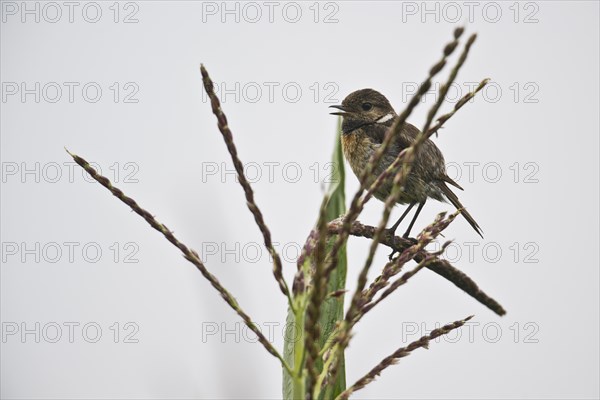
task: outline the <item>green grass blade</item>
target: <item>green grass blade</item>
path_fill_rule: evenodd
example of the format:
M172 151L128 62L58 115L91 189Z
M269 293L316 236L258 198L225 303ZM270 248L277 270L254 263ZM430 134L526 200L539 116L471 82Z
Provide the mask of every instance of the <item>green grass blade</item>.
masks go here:
M342 215L346 212L345 193L345 177L344 162L341 144L341 118L337 130L335 149L332 160L334 169L331 184L329 190L330 199L327 206L326 212L328 221L335 219ZM335 327L337 321L343 320L344 315L344 295L333 298L326 299L322 306L320 320L321 331L320 346L322 348L327 339ZM346 285L347 258L346 251L346 244L340 248L338 255L338 262L336 267L331 274L328 284L327 292L330 293L336 291L345 289ZM334 398L339 394L344 391L346 387L345 374L345 362L342 358L340 367L335 384L329 388L324 392L322 397L326 399ZM333 245L335 238L331 238L328 245L330 249Z
M304 317L308 300L306 294L299 294L294 299L294 304L297 310L295 314L290 308L286 321L286 331L284 347L284 359L294 370L298 369L298 364L302 362L303 342L302 334L304 325ZM341 119L337 129L335 148L332 159L333 172L331 182L328 189L329 199L326 209L327 220L330 221L345 213L346 209L345 202L345 178L344 163L341 145ZM323 346L335 327L337 321L343 319L344 295L333 298L327 298L322 305L319 321L321 328L321 334L319 340L319 348ZM328 281L327 293L345 289L347 263L346 246L344 245L338 252L338 262ZM284 369L283 374L283 399L295 399L300 396L304 396L303 390L304 384L304 377L291 377ZM344 359L337 375L336 382L321 393L321 398L332 399L345 390L346 386ZM308 273L314 260L309 258L305 262L303 267ZM331 238L328 244L328 248L332 247L335 239ZM322 369L322 363L318 362L317 367Z

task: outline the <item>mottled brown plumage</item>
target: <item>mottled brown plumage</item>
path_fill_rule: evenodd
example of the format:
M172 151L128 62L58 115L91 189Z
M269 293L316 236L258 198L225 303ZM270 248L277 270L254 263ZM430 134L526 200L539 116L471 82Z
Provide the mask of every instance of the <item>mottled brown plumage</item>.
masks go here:
M355 175L360 177L375 150L380 146L384 139L386 131L391 127L397 115L388 100L380 93L372 89L362 89L349 94L339 106L331 106L340 110L332 114L342 116L342 140L343 152ZM415 156L411 170L402 188L398 203L410 205L391 230L395 231L398 225L414 205L419 204L417 211L404 236L407 237L418 215L427 199L432 198L439 201L449 200L456 208L462 209L462 214L477 233L482 237L480 227L470 214L466 211L456 196L446 184L450 184L462 190L463 189L446 174L444 158L439 148L428 138L419 148ZM405 123L403 129L393 140L368 181L369 186L393 162L401 151L413 143L420 131L413 125ZM393 175L380 186L373 196L384 202L391 192Z

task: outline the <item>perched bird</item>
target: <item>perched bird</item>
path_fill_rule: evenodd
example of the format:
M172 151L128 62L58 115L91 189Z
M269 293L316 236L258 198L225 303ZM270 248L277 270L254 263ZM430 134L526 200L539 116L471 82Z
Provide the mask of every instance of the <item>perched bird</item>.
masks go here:
M343 100L341 105L329 106L341 110L330 114L343 116L342 129L342 145L344 155L356 176L360 177L373 154L383 141L386 133L398 116L385 96L372 89L362 89L352 93ZM432 198L439 201L450 201L462 214L475 231L482 237L482 231L472 216L466 211L456 195L451 191L447 184L463 189L446 174L444 157L439 149L431 140L427 139L416 152L409 175L405 181L397 202L401 204L410 204L398 220L390 229L393 235L401 222L415 205L419 206L403 237L408 238L415 222L427 199ZM410 146L415 140L420 131L414 126L406 122L401 131L393 140L379 163L373 170L373 174L369 178L368 185L372 184L380 174L390 166L402 150ZM393 173L373 195L378 199L384 202L391 192L394 175Z

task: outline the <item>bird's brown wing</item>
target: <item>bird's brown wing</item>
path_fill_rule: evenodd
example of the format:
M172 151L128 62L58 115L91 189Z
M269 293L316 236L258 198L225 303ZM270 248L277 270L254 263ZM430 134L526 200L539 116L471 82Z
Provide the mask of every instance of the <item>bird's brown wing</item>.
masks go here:
M445 163L443 155L433 141L426 139L422 144L417 152L417 156L413 165L415 172L422 180L429 182L436 180L442 180L447 182L453 184L445 179L452 179L446 177L445 168ZM418 128L406 122L397 140L399 144L400 151L405 148L411 146L415 141L420 132Z
M420 131L413 125L405 122L402 132L396 135L392 143L393 148L398 148L398 152L405 148L409 147L414 141ZM371 138L374 143L380 144L384 141L386 133L390 127L390 126L382 124L373 124L369 125L369 129L364 129L365 134Z
M433 141L426 139L419 150L417 158L413 166L416 174L424 181L441 180L462 190L464 189L456 182L446 175L445 168L445 163L443 155ZM401 132L395 136L387 152L391 157L390 163L403 150L409 147L413 144L420 132L418 128L410 123L406 122L403 127ZM366 135L370 137L373 142L381 144L384 139L389 126L381 124L375 124L364 130Z

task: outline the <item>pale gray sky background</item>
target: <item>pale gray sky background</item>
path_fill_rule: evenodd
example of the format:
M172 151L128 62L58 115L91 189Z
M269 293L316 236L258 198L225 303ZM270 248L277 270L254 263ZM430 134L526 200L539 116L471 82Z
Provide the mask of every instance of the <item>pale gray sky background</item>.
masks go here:
M347 379L350 384L393 350L442 324L474 314L470 327L400 361L355 398L597 398L599 394L599 175L599 3L595 1L471 2L200 2L2 2L1 47L1 322L1 398L280 398L281 372L277 362L257 343L215 291L174 247L98 184L88 182L64 151L63 146L97 164L105 174L194 248L280 349L287 305L272 278L271 265L245 201L201 85L199 63L205 64L219 88L241 158L247 164L258 202L285 261L285 277L292 278L296 253L313 225L330 167L336 121L327 108L358 88L371 87L383 92L399 110L440 55L456 24L466 23L467 33L478 32L478 39L443 111L484 77L492 78L492 85L450 121L435 141L445 154L450 175L466 189L459 196L486 233L482 241L461 218L448 229L446 237L456 242L446 256L509 311L501 319L434 273L423 271L360 323L347 354ZM353 237L349 243L348 287L353 288L370 242ZM429 202L416 225L421 227L451 205ZM377 225L383 204L371 201L359 220ZM424 103L409 120L421 127L428 108ZM346 188L348 195L357 189L357 179L349 171ZM381 248L374 265L383 266L389 249ZM434 91L425 100L434 103Z

